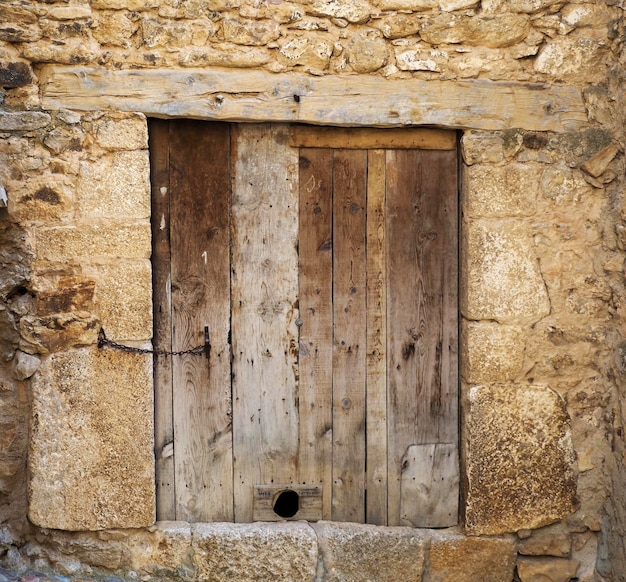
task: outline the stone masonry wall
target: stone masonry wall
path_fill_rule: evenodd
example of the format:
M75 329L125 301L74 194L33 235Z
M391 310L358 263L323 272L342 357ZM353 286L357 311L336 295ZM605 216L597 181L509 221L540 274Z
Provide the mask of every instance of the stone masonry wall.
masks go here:
M377 579L471 580L531 581L622 580L626 565L624 387L626 376L624 260L626 221L624 206L624 11L615 1L532 0L120 0L62 1L7 0L0 5L0 201L6 192L9 207L0 209L0 567L54 569L65 576L117 575L145 579L358 579L365 572ZM334 524L222 525L162 524L154 528L151 360L144 356L98 350L96 343L101 325L117 341L143 347L151 340L150 198L147 123L143 112L123 113L114 104L99 110L42 109L39 90L48 66L57 64L115 69L202 69L335 76L375 76L387 79L508 81L511 87L569 86L581 94L588 119L580 131L560 133L511 126L488 132L469 125L462 129L461 326L463 526L442 532Z

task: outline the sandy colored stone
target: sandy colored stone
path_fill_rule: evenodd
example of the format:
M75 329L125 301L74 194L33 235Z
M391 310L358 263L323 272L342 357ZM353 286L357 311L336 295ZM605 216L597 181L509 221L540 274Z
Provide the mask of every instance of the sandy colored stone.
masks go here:
M109 150L133 150L144 149L148 147L148 132L146 118L140 114L119 118L109 117L105 117L94 122L94 128L96 143L102 147Z
M420 27L420 19L414 14L405 14L401 13L385 17L372 23L373 26L381 31L384 37L388 39L394 39L408 37L416 35Z
M465 174L466 186L465 206L464 210L467 217L483 218L526 216L532 216L536 211L536 201L539 190L539 180L544 167L534 164L510 164L505 166L477 165L466 168Z
M532 532L530 537L519 542L518 547L519 554L530 556L542 556L569 557L572 549L572 541L571 534L564 532L560 533L552 531L549 527L544 529Z
M227 42L231 42L238 45L255 46L263 46L277 39L280 35L279 27L278 23L271 21L260 21L245 19L225 19L222 23L224 38Z
M359 73L367 73L376 71L383 67L387 62L389 56L389 52L386 44L380 32L375 30L368 30L351 38L346 47L348 61L353 70Z
M96 344L100 327L98 318L90 314L79 311L79 313L46 315L40 317L28 316L20 318L21 349L31 353L45 354L60 351L68 348Z
M94 348L54 354L43 362L39 373L33 380L33 410L29 456L29 518L38 526L55 529L94 530L116 527L131 528L151 525L155 518L153 433L152 370L151 358L144 356Z
M452 12L452 11L468 9L475 7L478 4L479 0L439 0L439 7L442 11L447 12Z
M441 72L445 66L448 56L444 51L433 49L428 50L402 49L397 49L395 54L396 58L396 64L399 69L405 71L424 71Z
M555 558L520 558L518 562L518 574L521 582L568 582L575 578L579 565L578 561Z
M464 321L462 325L461 340L461 374L464 380L469 383L500 383L514 380L522 374L526 344L526 334L522 327L503 325L491 322L480 322Z
M80 257L112 257L136 259L149 258L151 254L151 238L150 225L147 221L130 223L108 221L95 224L88 224L72 226L45 227L37 230L36 239L38 258L51 261L62 261L75 260Z
M71 5L67 6L52 6L46 13L46 17L57 20L72 20L88 18L92 16L92 12L89 5Z
M0 117L0 131L26 131L40 129L45 127L51 122L51 116L47 113L34 111L16 112L9 112L3 111Z
M314 0L307 8L307 12L315 16L322 16L333 17L339 19L343 19L350 23L362 23L368 20L371 13L371 5L363 0Z
M289 582L309 581L314 579L317 565L318 553L316 536L312 528L306 523L290 522L268 524L196 524L192 526L194 561L197 571L198 578L207 582L230 582L234 580L267 580Z
M250 68L264 65L271 61L270 54L266 48L235 47L232 45L224 48L216 47L186 48L181 51L178 60L179 65L184 67L205 66L222 66L232 68Z
M44 139L44 145L51 150L54 154L58 154L68 150L75 151L81 151L84 138L84 134L79 127L68 127L70 128L57 127L48 133Z
M117 152L103 157L93 162L82 162L76 196L81 216L93 218L148 218L150 214L149 160L147 151L132 151L128 152Z
M84 278L69 271L65 273L46 273L34 276L32 280L32 288L35 295L35 305L38 313L57 313L75 311L89 311L93 309L93 300L96 282L92 279Z
M133 340L149 340L152 336L152 307L151 266L149 260L129 260L110 263L84 265L83 271L86 276L96 280L95 298L97 314L109 339L118 341Z
M470 166L477 163L495 163L502 162L505 158L505 154L504 141L502 137L494 134L471 131L463 132L461 140L461 150L465 164Z
M500 582L512 580L517 556L514 538L510 537L494 538L474 538L452 533L441 533L434 531L430 535L430 543L427 580L442 582Z
M280 46L278 61L288 67L299 66L309 69L319 71L325 70L328 66L333 52L333 43L328 39L324 39L304 37L290 37Z
M14 369L15 375L18 380L24 380L29 378L36 372L42 362L38 357L19 351L16 354Z
M543 195L559 204L568 203L572 202L577 203L592 195L592 188L585 181L581 171L569 168L566 164L561 163L557 163L547 167L542 173L540 183L540 188Z
M606 43L600 40L589 38L581 38L575 39L566 37L554 39L547 43L535 59L534 66L535 71L542 73L549 74L557 79L562 79L576 75L582 75L589 81L603 78L606 67L604 60L607 50Z
M540 527L564 517L575 510L577 505L576 492L575 457L571 439L570 421L564 403L557 393L545 386L531 385L503 385L499 386L473 386L465 389L463 405L464 425L463 437L467 482L465 516L466 530L473 534L496 534Z
M422 530L405 527L386 527L345 523L319 522L312 525L317 535L321 559L322 579L326 581L338 581L355 580L383 582L418 582L422 580L425 550L425 537Z
M372 3L383 11L390 11L399 10L413 12L421 12L436 7L438 3L437 0L376 0Z
M30 171L27 181L21 182L11 182L7 183L9 214L16 220L31 220L52 221L62 219L70 215L74 208L74 198L71 181L64 176L41 175Z
M529 232L526 226L517 220L477 220L473 222L466 222L463 228L462 253L462 279L465 292L461 297L462 314L469 320L493 320L503 323L519 324L536 322L550 313L550 304L545 284L535 257Z
M611 144L593 156L582 165L583 169L594 177L597 177L604 173L610 163L616 156L619 150L618 146L614 144Z

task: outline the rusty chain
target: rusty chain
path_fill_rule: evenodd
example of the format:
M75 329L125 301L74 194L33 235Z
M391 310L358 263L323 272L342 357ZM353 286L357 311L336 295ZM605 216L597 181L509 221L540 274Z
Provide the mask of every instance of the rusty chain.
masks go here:
M190 354L191 355L199 355L206 354L206 345L200 345L190 349L177 351L156 350L149 348L138 348L121 344L107 338L103 328L101 328L98 335L98 348L102 348L106 347L129 353L142 354L151 354L159 356L177 356Z

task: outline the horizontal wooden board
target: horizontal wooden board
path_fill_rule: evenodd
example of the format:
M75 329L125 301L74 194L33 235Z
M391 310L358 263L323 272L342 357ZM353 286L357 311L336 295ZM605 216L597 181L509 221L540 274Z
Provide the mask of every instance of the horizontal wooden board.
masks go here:
M465 129L498 130L517 128L538 131L569 132L580 128L588 122L581 91L577 87L478 80L450 81L426 81L419 79L392 80L374 76L314 77L295 73L277 74L261 71L210 71L199 69L114 70L99 68L49 65L41 73L42 104L45 109L112 110L139 112L156 117L180 117L236 121L281 121L333 126L401 127L422 125Z
M290 134L290 146L295 147L352 149L415 149L442 150L453 150L456 146L456 135L453 131L425 128L396 128L382 129L360 128L334 128L296 125L291 127Z
M268 486L258 485L254 487L253 502L253 521L272 521L295 520L318 521L322 519L322 485L285 484ZM274 507L278 496L285 492L295 492L298 496L298 511L292 517L282 517L275 512Z

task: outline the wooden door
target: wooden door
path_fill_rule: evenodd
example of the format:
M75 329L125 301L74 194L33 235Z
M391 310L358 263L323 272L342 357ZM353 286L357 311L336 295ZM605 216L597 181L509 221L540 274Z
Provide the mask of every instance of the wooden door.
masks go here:
M281 124L235 124L155 120L150 126L153 185L155 345L158 350L179 352L203 344L205 326L210 330L211 355L158 355L155 368L156 444L159 519L243 522L278 519L324 519L422 527L441 527L456 524L458 507L457 322L457 163L455 133L435 130L381 130L316 128Z

